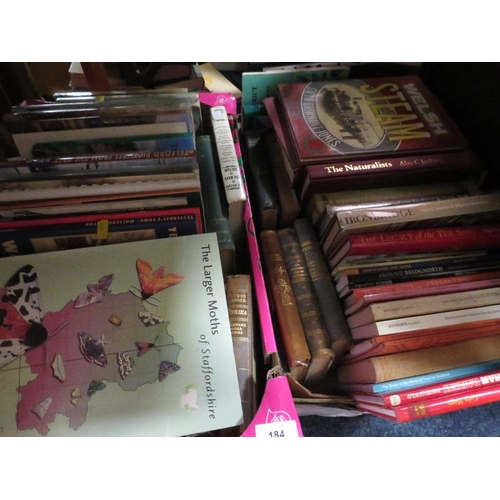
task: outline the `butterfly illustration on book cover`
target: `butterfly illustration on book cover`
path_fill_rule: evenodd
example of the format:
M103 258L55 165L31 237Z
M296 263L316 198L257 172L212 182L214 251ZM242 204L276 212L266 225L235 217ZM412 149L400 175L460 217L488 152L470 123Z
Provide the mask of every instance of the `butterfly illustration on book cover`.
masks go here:
M165 272L165 266L161 266L154 271L151 265L145 260L138 258L136 262L136 267L140 284L140 292L132 290L136 295L141 296L144 301L148 302L153 296L161 291L166 289L179 283L185 278L178 274Z
M40 298L40 290L37 273L34 267L30 265L25 265L14 274L7 282L4 288L0 289L0 366L3 366L22 355L28 350L44 343L48 337L48 333L43 323L43 315Z

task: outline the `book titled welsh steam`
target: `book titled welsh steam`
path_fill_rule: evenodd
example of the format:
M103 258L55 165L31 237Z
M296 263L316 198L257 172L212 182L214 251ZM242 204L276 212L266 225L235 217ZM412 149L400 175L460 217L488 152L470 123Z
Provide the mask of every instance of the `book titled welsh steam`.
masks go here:
M344 80L327 82L289 83L278 84L278 101L284 114L296 158L299 164L321 163L343 158L353 158L371 156L417 154L465 149L468 141L437 99L418 76L408 76Z

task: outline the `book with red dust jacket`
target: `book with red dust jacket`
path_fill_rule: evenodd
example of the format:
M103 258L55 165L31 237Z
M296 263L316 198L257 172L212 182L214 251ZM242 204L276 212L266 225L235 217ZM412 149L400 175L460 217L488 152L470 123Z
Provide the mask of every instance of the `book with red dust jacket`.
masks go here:
M343 158L375 157L385 155L419 154L427 152L460 150L466 148L468 144L465 137L437 99L418 76L406 76L343 80L327 82L278 83L277 99L286 121L299 164L321 163Z
M349 396L355 401L382 406L389 408L414 404L422 401L427 402L431 400L446 396L454 395L468 391L500 384L500 370L492 370L486 372L471 376L462 377L454 380L432 384L423 387L378 394L374 394L359 392L352 392Z
M362 411L393 421L402 423L433 416L460 410L498 401L500 400L500 383L489 387L482 387L454 395L446 396L428 401L423 401L419 403L391 408L364 403L357 403L357 408Z
M500 275L500 271L486 271L471 274L456 276L446 277L403 283L391 284L353 289L351 293L343 299L342 304L345 314L348 315L370 303L386 300L401 298L408 298L416 296L429 295L458 291L472 290L492 286L498 286Z
M463 251L468 250L482 250L500 247L500 223L487 224L457 227L446 227L414 229L353 234L347 236L345 240L331 255L327 256L329 269L331 270L348 256L395 254L407 254L423 252Z

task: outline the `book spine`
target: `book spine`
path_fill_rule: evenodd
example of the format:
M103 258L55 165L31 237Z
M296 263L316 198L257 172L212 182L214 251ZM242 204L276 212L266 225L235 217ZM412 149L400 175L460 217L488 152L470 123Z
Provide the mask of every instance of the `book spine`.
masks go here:
M384 285L372 287L358 288L353 289L347 297L341 301L344 308L351 307L360 300L366 297L389 293L394 294L405 293L409 295L414 291L417 295L424 291L431 290L439 287L458 286L462 284L470 284L477 281L482 281L490 279L500 279L500 271L486 271L488 272L473 273L471 274L439 278L402 283L397 283L393 285Z
M470 181L458 181L456 182L444 182L413 185L410 191L407 186L395 186L383 188L358 189L334 192L322 191L311 196L307 205L306 215L311 218L314 228L318 227L327 211L335 212L340 207L355 209L365 206L381 206L399 203L412 203L429 199L440 199L481 194L477 182Z
M349 353L344 356L343 363L350 363L371 357L410 351L413 350L439 346L481 337L497 335L500 324L500 319L476 323L469 328L445 329L441 331L433 332L424 335L418 332L413 332L396 334L387 339L377 342L381 338L368 339L357 344L353 347Z
M397 272L422 268L437 265L452 265L468 263L487 262L490 258L490 254L494 258L498 258L498 254L485 251L470 251L454 256L443 253L437 255L433 258L431 257L412 259L410 255L408 260L398 261L391 262L389 258L386 262L381 262L370 264L362 264L357 266L353 262L352 266L340 268L339 266L335 269L334 276L352 275L356 275L396 271Z
M401 204L383 207L371 207L354 210L340 210L335 212L335 222L325 241L324 250L327 254L348 234L382 231L394 231L408 228L470 225L495 221L499 219L500 211L500 196L496 193L476 196L433 201L424 201L420 203Z
M237 201L243 201L247 198L243 185L243 181L237 156L235 151L233 135L229 124L227 112L225 106L214 106L210 108L212 124L217 151L228 203L230 204Z
M222 181L216 168L212 147L211 138L209 135L201 135L197 137L197 147L201 186L203 199L203 205L205 225L206 232L216 232L221 256L225 250L230 253L230 258L225 263L223 271L225 275L234 274L235 266L235 258L234 254L235 248L227 207L224 189L222 185Z
M294 221L294 227L301 246L311 280L317 296L319 306L322 312L335 356L334 362L338 362L345 353L352 342L351 334L345 319L338 295L328 271L311 223L309 219L305 218L301 218Z
M157 123L164 121L171 121L179 116L175 114L170 115L160 114L139 114L137 115L125 115L112 117L90 116L86 116L67 118L25 119L8 122L8 129L13 134L39 132L59 131L66 130L74 130L88 128L95 128L139 125Z
M332 254L327 256L329 269L332 269L347 256L377 255L395 253L408 253L475 250L481 250L500 247L500 223L471 226L411 229L388 232L365 233L349 235L344 243Z
M226 280L226 294L229 318L237 371L243 411L243 424L239 427L242 431L248 427L256 412L257 408L256 373L254 350L253 294L252 296L251 275L227 275Z
M0 204L11 205L18 203L20 199L24 201L66 199L112 195L128 195L149 193L151 196L155 193L170 194L193 193L200 192L199 172L193 177L188 179L148 180L135 180L115 178L115 182L103 182L79 183L75 181L72 186L57 185L53 187L39 188L34 187L30 188L20 186L16 189L6 189L0 190Z
M266 137L269 153L269 159L274 178L276 188L278 193L280 210L278 228L291 227L295 219L299 217L301 211L301 207L294 189L287 174L284 156L276 137L276 134L272 132L267 132Z
M476 338L445 345L375 357L340 366L337 371L337 375L339 383L374 383L421 375L448 369L450 370L464 366L500 359L500 334Z
M332 364L334 356L331 346L331 342L316 294L296 232L293 228L285 228L276 232L281 246L293 291L311 355L310 364L306 378L307 382L314 384L322 379Z
M465 377L478 375L489 371L500 370L500 359L468 365L452 369L442 370L425 374L382 382L370 384L340 384L337 386L346 392L356 391L377 394L391 393L399 391L413 390L425 387L434 384L453 381Z
M426 402L422 402L402 407L396 407L395 411L398 417L401 422L406 422L447 413L490 403L495 402L500 400L500 384L479 388L454 395L447 396Z
M398 184L408 184L408 178L412 183L416 180L441 179L447 181L452 173L454 179L463 178L477 174L480 169L480 164L476 155L468 150L459 152L433 153L412 156L392 157L384 158L333 162L327 164L309 165L305 166L306 174L302 187L300 196L301 200L308 200L312 194L330 191L334 192L349 189L360 189L360 182L369 187L377 187L381 189L385 187L391 187L387 180L392 176L399 180Z
M24 149L19 151L27 158L45 158L67 156L89 156L103 150L127 153L131 152L144 151L185 150L192 150L195 146L193 137L191 133L186 134L182 133L180 134L137 136L130 136L115 138L99 138L79 141L75 140L54 142L38 143L34 144L30 153L23 153Z
M250 131L245 132L245 138L248 181L250 185L250 191L254 197L255 205L258 210L257 226L259 231L270 229L277 229L280 212L280 206L278 198L277 190L272 171L269 164L269 155L263 132Z
M286 352L291 375L299 382L304 382L311 356L306 339L290 279L283 254L276 231L268 230L259 234L262 247L262 256L265 266L272 298Z
M88 174L124 172L133 173L137 171L157 169L165 173L191 171L196 167L196 150L184 150L182 151L149 151L141 153L119 153L103 155L94 155L78 157L58 158L43 158L11 163L7 162L0 164L0 171L6 168L15 166L19 173L37 179L44 175L51 175L59 176L73 174Z
M131 241L144 238L155 239L197 234L203 233L203 226L200 208L195 207L183 209L176 209L161 211L146 211L112 214L101 214L85 216L63 217L44 219L42 224L38 221L22 221L26 225L9 229L4 228L0 229L0 256L10 256L85 247L111 243L117 243Z
M383 396L384 405L389 408L391 407L408 405L422 401L426 401L443 396L453 395L467 391L492 386L500 383L500 371L497 370L484 373L480 375L471 377L465 377L449 382L427 386L420 389L389 394Z
M459 325L464 329L466 324L476 323L480 321L486 321L495 320L500 317L500 304L493 304L493 305L456 310L437 313L409 316L392 320L377 321L369 324L351 328L351 333L354 339L370 338L375 336L392 335L398 333L419 331L423 333L445 328L453 328Z
M421 314L425 314L477 307L491 305L500 303L500 287L486 289L462 292L457 292L449 294L427 296L401 300L397 300L386 302L380 302L369 305L366 310L371 312L371 316L375 321L391 319L407 316L413 316ZM352 322L359 315L364 313L362 311L350 317L351 321L348 320L348 324L352 326Z
M335 278L336 286L338 292L345 287L353 288L360 287L369 287L401 283L441 277L447 277L464 274L468 274L491 270L498 270L500 267L500 260L492 256L487 257L479 257L460 264L447 263L437 263L434 265L430 263L421 267L417 266L407 269L399 271L386 271L354 275L346 275Z

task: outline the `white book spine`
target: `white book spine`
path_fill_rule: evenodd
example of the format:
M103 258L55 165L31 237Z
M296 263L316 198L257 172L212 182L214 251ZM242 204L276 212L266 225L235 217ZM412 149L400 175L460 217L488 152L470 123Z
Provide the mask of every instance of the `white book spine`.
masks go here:
M224 106L215 106L210 109L213 128L216 144L227 200L229 204L239 201L246 201L246 196L241 171L240 169L226 110Z
M493 305L432 314L426 315L408 317L395 320L389 320L377 322L377 328L379 335L386 335L400 332L404 332L432 328L442 326L446 326L500 318L500 305L497 304Z

